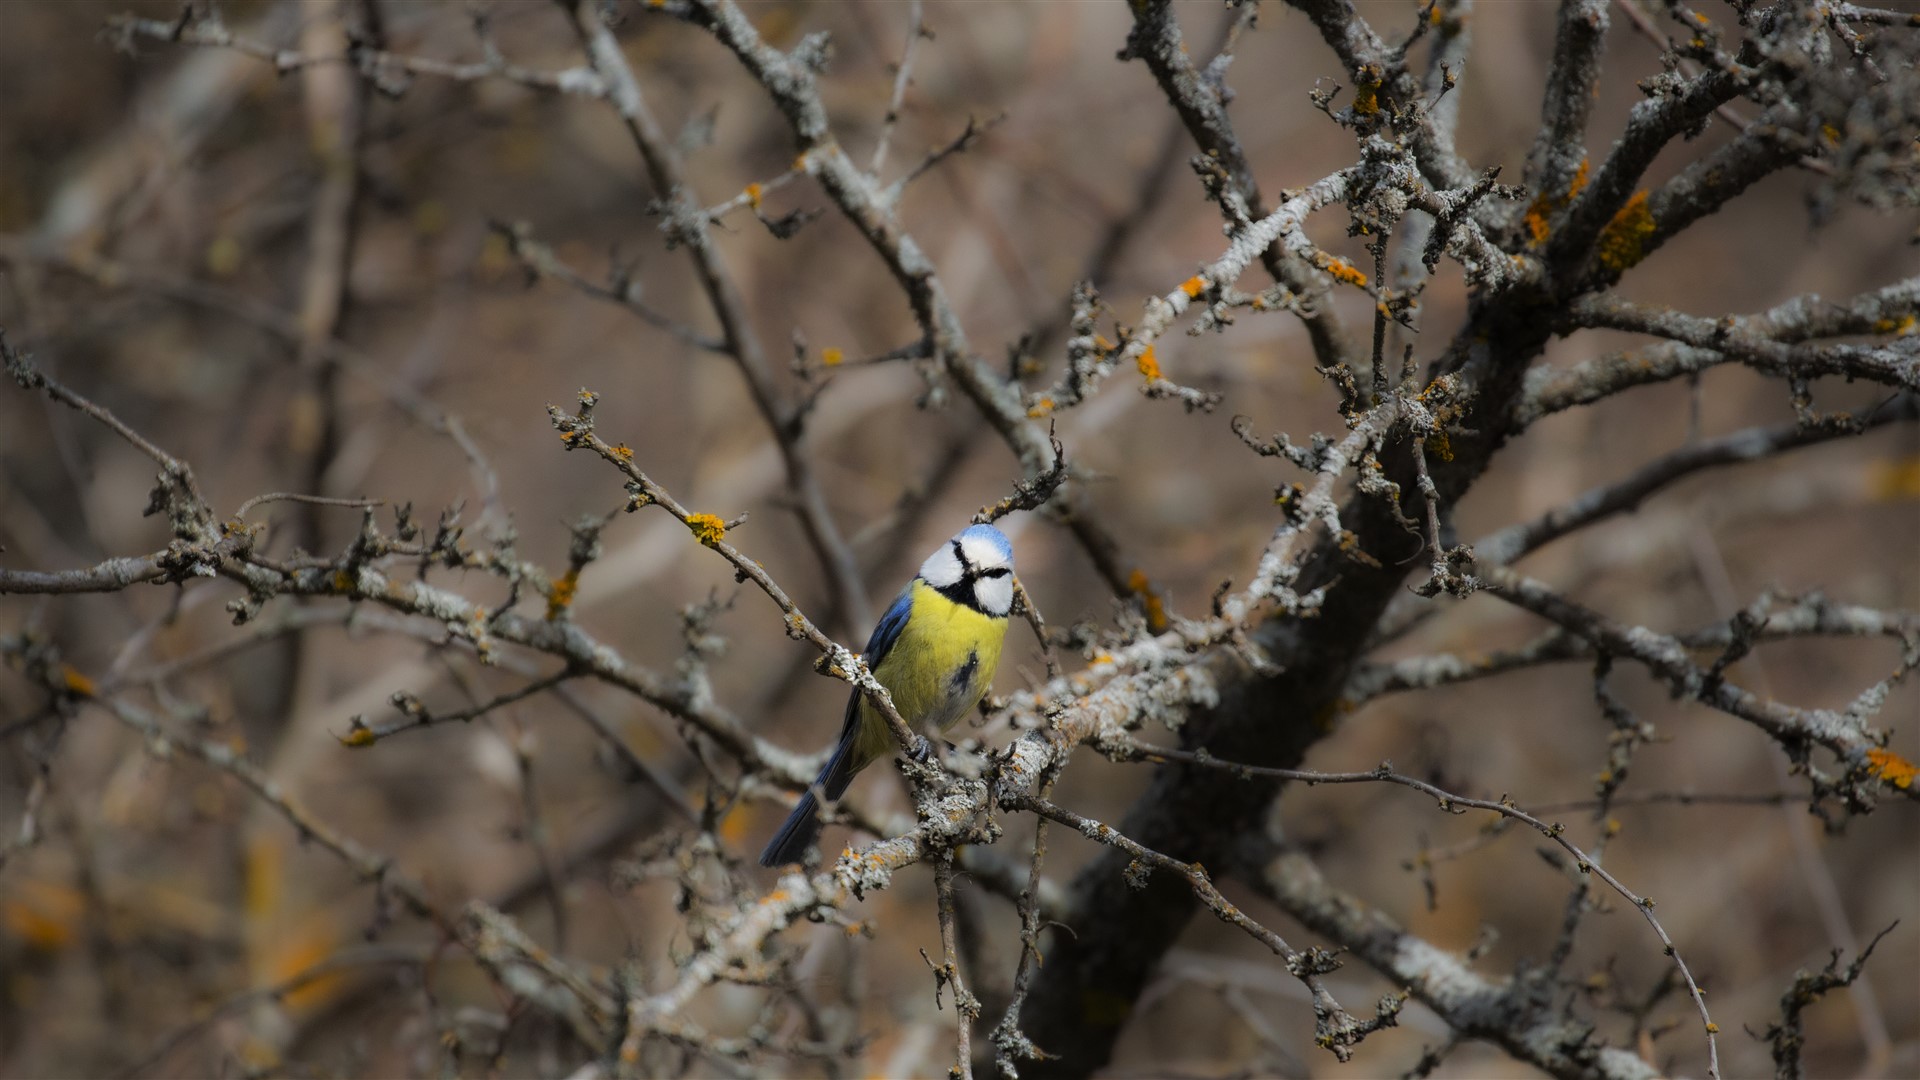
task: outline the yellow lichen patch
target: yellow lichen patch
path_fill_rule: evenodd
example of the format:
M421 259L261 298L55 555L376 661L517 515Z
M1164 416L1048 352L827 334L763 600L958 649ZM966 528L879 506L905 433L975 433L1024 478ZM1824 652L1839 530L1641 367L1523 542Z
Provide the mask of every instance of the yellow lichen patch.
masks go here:
M305 975L329 960L343 944L331 914L318 912L301 920L288 935L265 946L265 966L273 983L286 982ZM281 1001L297 1014L317 1008L333 998L345 984L343 973L331 972L306 979L299 986L282 997Z
M1869 770L1872 774L1891 786L1904 790L1912 786L1916 777L1916 766L1893 752L1880 748L1867 751Z
M611 453L623 462L630 462L633 458L634 451L628 446L623 443L612 448Z
M1356 72L1356 85L1353 111L1360 116L1373 116L1379 112L1378 91L1382 81L1379 69L1372 65L1367 65Z
M341 592L350 592L353 586L353 579L346 570L339 570L333 575L331 583L335 590Z
M60 670L60 681L65 690L76 697L89 698L96 696L96 687L94 681L70 665L62 664Z
M207 271L212 277L225 278L233 276L240 267L244 253L240 243L233 237L226 234L217 237L209 244L205 254L205 263Z
M742 806L737 805L722 818L718 832L723 841L733 846L738 846L747 839L751 816Z
M338 740L344 747L353 748L362 748L373 744L376 740L376 734L356 716L346 736L340 736Z
M1163 376L1156 357L1154 347L1150 345L1140 354L1136 361L1139 372L1148 381L1158 380Z
M565 575L550 585L545 619L552 621L560 617L569 608L577 593L578 579L578 570L569 570Z
M86 902L80 893L64 886L29 879L14 882L11 899L0 907L0 925L4 925L11 937L38 951L53 952L74 941L76 930L85 913Z
M580 437L580 433L574 430L566 429L559 432L560 439L565 446L572 448Z
M1596 245L1599 259L1602 265L1613 271L1622 272L1637 264L1645 255L1645 242L1655 231L1656 223L1648 207L1648 192L1644 189L1635 193L1602 230Z
M758 210L762 207L762 197L763 189L761 184L757 182L748 184L744 190L745 195L751 208Z
M1360 564L1376 569L1381 567L1379 560L1362 549L1359 536L1349 530L1343 530L1337 538L1337 547L1346 557Z
M716 515L701 513L689 515L685 523L698 541L709 547L717 545L723 540L726 531L724 522Z
M1920 499L1920 456L1911 456L1906 458L1871 463L1868 486L1871 497L1877 501L1895 501L1907 499Z
M1196 275L1183 282L1180 288L1189 298L1196 298L1206 289L1206 282L1201 276Z
M1528 231L1528 245L1536 248L1543 244L1549 233L1548 215L1552 209L1553 200L1543 194L1535 198L1524 214L1523 221Z
M1360 287L1365 287L1368 281L1367 274L1338 258L1328 257L1322 268L1338 281Z
M1903 336L1911 332L1917 322L1914 313L1908 313L1896 318L1884 318L1876 321L1874 328L1876 332Z
M1557 195L1545 190L1535 197L1523 217L1523 222L1528 231L1528 246L1536 248L1544 243L1550 232L1550 220L1552 215L1568 206L1588 183L1590 161L1583 157L1565 193Z
M844 362L845 357L843 349L830 347L823 350L821 355L822 365L829 367L838 366Z
M1051 397L1040 397L1028 410L1027 416L1034 419L1043 418L1050 414L1055 409L1055 403Z
M1443 461L1450 462L1455 458L1446 431L1442 430L1436 432L1426 440L1426 446L1428 450Z
M1164 602L1152 589L1150 580L1142 570L1136 569L1130 573L1127 583L1129 589L1140 598L1147 618L1149 628L1155 632L1159 632L1165 629L1168 623Z

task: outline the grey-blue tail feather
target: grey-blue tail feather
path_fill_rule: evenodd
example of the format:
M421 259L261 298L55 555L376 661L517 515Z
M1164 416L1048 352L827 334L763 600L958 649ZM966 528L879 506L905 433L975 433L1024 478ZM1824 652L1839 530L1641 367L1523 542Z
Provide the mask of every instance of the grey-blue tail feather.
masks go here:
M759 858L762 867L776 867L801 861L805 853L814 843L821 829L818 804L813 793L809 791L803 794L798 804L773 837Z
M819 805L813 789L808 789L759 857L762 867L775 867L802 861L806 852L815 842L822 827L819 817ZM854 774L852 751L855 732L849 730L842 733L842 738L813 785L832 800L844 794Z

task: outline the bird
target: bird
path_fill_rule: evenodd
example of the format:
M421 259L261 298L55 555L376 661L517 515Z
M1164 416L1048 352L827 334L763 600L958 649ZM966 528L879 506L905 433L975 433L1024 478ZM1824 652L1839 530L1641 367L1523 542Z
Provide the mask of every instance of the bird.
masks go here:
M946 730L972 709L992 685L1014 600L1013 547L1007 536L990 524L972 524L932 552L879 620L862 655L877 681L887 689L898 713L912 728ZM802 860L821 830L818 793L830 801L841 797L857 773L897 745L891 728L858 686L849 698L839 739L825 765L760 856L762 867L776 867Z

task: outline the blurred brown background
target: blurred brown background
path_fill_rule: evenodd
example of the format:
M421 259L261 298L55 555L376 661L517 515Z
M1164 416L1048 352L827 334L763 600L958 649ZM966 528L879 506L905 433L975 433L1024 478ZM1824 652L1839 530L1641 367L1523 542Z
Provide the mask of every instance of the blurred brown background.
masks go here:
M560 282L529 283L487 222L520 222L591 278L629 264L650 305L703 330L712 324L684 253L664 250L632 143L601 103L422 78L399 100L371 97L340 342L342 431L323 476L327 493L412 502L424 520L462 501L471 537L504 523L458 447L419 415L455 415L493 467L524 558L563 569L570 521L623 503L611 472L563 452L542 407L600 391L599 430L692 507L751 520L731 536L813 613L826 611L817 566L786 509L779 458L734 366ZM227 511L261 491L305 490L318 433L294 344L321 177L299 79L232 52L144 44L125 56L99 33L114 12L172 18L175 5L88 2L0 4L0 325L46 367L194 466L210 499ZM212 1006L353 947L378 919L373 893L211 770L152 759L122 727L83 711L53 758L41 840L0 869L0 1074L108 1075L133 1065ZM454 905L470 895L506 905L542 942L557 943L529 823L566 854L564 954L599 970L636 957L656 977L688 944L670 882L629 882L611 861L687 826L650 787L633 783L575 714L550 698L351 752L336 741L356 715L388 719L396 690L449 710L515 682L407 638L329 624L169 683L326 821L393 856ZM1098 286L1124 321L1222 249L1220 219L1184 164L1190 147L1144 68L1115 60L1129 21L1123 4L934 4L890 159L898 171L975 119L1005 115L980 144L915 182L903 207L984 356L1064 317L1068 291L1119 227L1125 244ZM1818 1075L1920 1073L1920 824L1903 803L1828 836L1796 806L1623 807L1608 864L1658 908L1712 997L1727 1076L1769 1071L1762 1028L1796 967L1824 963L1841 915L1860 940L1901 918L1868 973L1872 1003L1845 992L1810 1013L1810 1065ZM1528 571L1623 619L1679 631L1724 618L1711 582L1723 573L1740 605L1770 586L1887 608L1920 606L1920 437L1902 427L1699 478L1528 562ZM1058 426L1072 457L1103 474L1094 501L1178 610L1197 614L1222 578L1244 579L1276 522L1270 491L1291 472L1238 446L1229 416L1296 437L1337 429L1336 401L1290 316L1265 316L1159 346L1169 377L1225 394L1211 416L1142 398L1120 377ZM806 442L879 606L938 541L1007 490L1019 466L963 402L920 412L920 377L899 363L836 369ZM1448 949L1499 931L1480 968L1497 976L1551 946L1569 885L1518 835L1436 867L1437 909L1402 862L1474 837L1480 818L1449 818L1397 788L1291 791L1279 813L1334 878ZM839 725L845 687L800 673L809 651L664 515L617 518L582 582L576 618L631 660L669 671L681 652L679 607L737 593L713 675L720 699L796 751L824 746ZM443 968L373 967L230 1010L149 1065L156 1074L425 1075L453 1060L441 1032L487 1033L504 1006L463 958L442 950ZM1349 717L1308 763L1331 770L1395 764L1530 806L1588 797L1607 744L1587 668L1574 665L1380 703ZM1116 1074L1397 1074L1446 1033L1417 1007L1343 1069L1315 1047L1299 988L1247 938L1200 919L1120 1046ZM1840 298L1920 271L1910 221L1847 208L1816 232L1803 209L1812 177L1789 169L1660 251L1622 283L1623 294L1704 315L1754 311L1805 291ZM163 546L165 523L141 517L154 467L96 425L8 386L0 395L0 554L8 567L58 569ZM830 211L784 242L741 212L718 232L769 355L784 363L790 338L864 358L916 337L902 295L849 226ZM793 148L764 95L709 38L634 6L619 31L654 109L681 137L700 202L713 205L787 170ZM917 949L936 947L928 876L911 872L866 904L871 942L827 926L793 929L823 998L852 1000L871 1041L862 1076L943 1071L950 1040ZM1459 511L1463 538L1533 515L1686 439L1690 389L1672 384L1551 418L1510 448ZM1304 185L1354 160L1353 140L1308 103L1316 79L1347 80L1303 17L1275 6L1237 50L1233 117L1266 192ZM0 634L36 624L81 672L139 669L229 638L230 583L0 603ZM1514 180L1535 130L1553 19L1548 4L1481 3L1461 84L1460 151ZM1734 719L1674 702L1625 664L1613 684L1669 741L1642 751L1630 790L1789 790L1776 747ZM907 27L904 3L751 5L773 43L827 29L836 48L825 90L841 140L866 161ZM1750 684L1805 706L1842 706L1898 659L1887 642L1843 640L1764 647L1743 667ZM1112 620L1114 601L1065 532L1025 515L1010 521L1023 578L1052 623ZM1618 909L1585 924L1572 963L1641 998L1667 966L1641 919ZM580 698L698 805L702 781L672 722L609 688L582 685ZM1494 600L1474 597L1395 650L1479 652L1532 637L1541 625ZM513 62L548 70L579 64L577 41L550 4L490 4L495 39ZM1736 369L1704 378L1698 425L1708 435L1792 418L1785 388ZM474 39L461 7L380 0L387 45L397 52L471 60ZM1616 17L1591 144L1597 154L1618 132L1659 50ZM1114 821L1146 773L1081 753L1056 794L1062 804ZM289 48L328 4L224 4L235 32ZM554 1074L571 1068L563 1039L538 1029L513 1041L505 1072ZM0 829L11 835L33 768L19 736L0 749ZM1458 324L1465 291L1449 266L1427 295L1428 353ZM758 803L732 812L722 834L750 857L780 815ZM1210 56L1228 13L1200 3L1181 11L1196 56ZM1882 715L1904 756L1920 756L1911 683ZM1465 1047L1440 1075L1525 1075L1493 1050ZM1031 635L1014 629L1001 691L1042 672ZM1658 1043L1655 1059L1696 1071L1704 1051L1691 1024ZM1552 345L1547 362L1572 363L1629 340L1590 332ZM768 214L828 206L804 179L767 195ZM1308 224L1317 242L1365 265L1336 212ZM1718 122L1656 163L1655 184L1725 134ZM1355 965L1332 981L1350 1005L1390 989ZM984 901L1006 968L1018 953L1011 907ZM745 989L707 1004L716 1029L753 1017ZM1405 33L1414 4L1364 3L1382 33ZM328 552L352 537L357 511L316 514ZM307 512L277 504L272 551L289 551ZM31 687L0 675L0 724L29 708ZM896 781L876 774L855 789L877 806L906 807ZM439 578L487 604L504 596L496 578ZM1087 852L1058 837L1049 871L1064 878ZM1821 387L1823 408L1873 401L1867 390ZM378 942L432 942L403 917ZM1146 183L1171 137L1178 153L1164 185ZM1371 302L1347 289L1348 325L1363 328ZM530 763L537 818L524 802L520 754Z

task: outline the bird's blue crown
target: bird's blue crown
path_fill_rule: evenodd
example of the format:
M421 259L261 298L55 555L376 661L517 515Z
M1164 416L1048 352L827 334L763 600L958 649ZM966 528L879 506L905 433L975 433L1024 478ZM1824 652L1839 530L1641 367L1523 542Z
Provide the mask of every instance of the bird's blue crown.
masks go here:
M989 524L973 524L957 535L956 539L965 544L968 540L983 541L992 545L1003 559L1012 559L1013 549L1010 539L995 527Z

